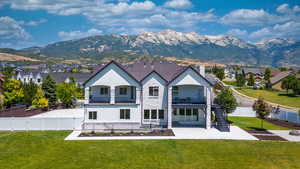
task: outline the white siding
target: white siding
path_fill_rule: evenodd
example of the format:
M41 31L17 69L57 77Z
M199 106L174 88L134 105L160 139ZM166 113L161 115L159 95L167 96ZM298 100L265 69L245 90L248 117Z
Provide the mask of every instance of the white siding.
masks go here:
M164 111L164 120L158 120L163 123L166 122L167 118L167 108L168 104L167 99L167 93L166 82L160 76L153 72L148 77L143 80L142 84L143 92L142 96L143 102L143 109L141 114L142 114L143 117L144 111L146 109L152 110L150 109L157 109L155 110L163 109ZM158 86L159 88L159 95L157 96L149 96L149 87L152 86Z
M141 114L139 110L139 106L137 105L99 105L95 106L87 106L85 116L85 122L93 122L97 123L104 122L136 122L140 123L141 121ZM122 119L120 119L120 109L130 109L130 119L126 120ZM90 120L88 119L88 115L90 111L97 111L97 120Z

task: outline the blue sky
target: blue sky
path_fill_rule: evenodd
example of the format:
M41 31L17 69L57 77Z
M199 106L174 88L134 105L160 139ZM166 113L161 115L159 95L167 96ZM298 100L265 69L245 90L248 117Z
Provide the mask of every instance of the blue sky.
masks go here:
M199 34L216 35L223 35L227 34L235 36L247 41L254 42L264 39L282 37L300 39L300 1L296 0L0 0L0 47L22 48L33 46L41 46L58 41L74 39L95 35L116 33L137 34L146 31L158 32L167 29L172 29L181 32L195 32Z

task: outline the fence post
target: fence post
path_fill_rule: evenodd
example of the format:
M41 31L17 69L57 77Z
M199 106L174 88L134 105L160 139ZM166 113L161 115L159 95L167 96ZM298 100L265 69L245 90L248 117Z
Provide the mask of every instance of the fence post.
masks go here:
M77 129L76 128L76 124L75 117L73 117L73 130Z

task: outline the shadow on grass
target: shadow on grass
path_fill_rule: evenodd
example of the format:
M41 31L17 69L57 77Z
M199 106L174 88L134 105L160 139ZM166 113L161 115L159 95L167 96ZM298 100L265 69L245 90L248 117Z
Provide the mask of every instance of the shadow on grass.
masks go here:
M286 94L283 93L279 94L278 95L278 96L282 96L293 97L299 97L297 95L289 93L290 94Z

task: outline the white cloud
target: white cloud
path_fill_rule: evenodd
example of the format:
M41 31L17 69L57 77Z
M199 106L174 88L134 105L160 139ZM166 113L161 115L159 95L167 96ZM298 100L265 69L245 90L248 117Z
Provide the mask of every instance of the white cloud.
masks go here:
M236 29L232 29L228 31L227 32L226 34L235 36L239 37L243 37L248 35L248 32L246 30Z
M222 17L220 20L221 23L229 25L240 25L259 26L266 25L283 22L287 20L287 18L275 15L272 15L262 9L258 10L254 9L255 10L245 9L239 9L231 12Z
M276 10L277 12L285 14L290 14L300 12L300 7L297 5L296 5L292 8L290 8L288 4L283 4L279 6L278 6Z
M30 26L36 26L41 24L47 22L47 19L41 19L37 21L19 21L17 22L21 25Z
M86 32L79 31L79 30L67 32L63 31L59 32L58 35L62 40L65 40L78 39L90 36L98 35L102 34L102 31L94 28L93 28L91 29L90 29Z
M266 27L259 30L251 33L250 36L250 38L257 39L274 38L281 37L292 37L290 38L300 37L300 22L297 22L292 21L282 24L277 24L274 26L270 27Z
M192 3L188 0L169 0L171 1L167 1L164 6L169 7L167 8L182 9L186 9L192 7Z
M101 26L101 30L105 33L135 33L140 30L152 31L155 30L159 31L167 28L182 31L196 31L198 28L197 24L204 22L209 22L216 21L216 17L213 10L210 10L206 12L196 12L182 11L184 10L177 11L173 7L172 9L165 6L158 6L153 2L149 0L138 2L132 2L128 0L84 0L40 0L11 0L10 4L11 8L22 10L45 10L50 13L58 15L70 15L79 14L85 16L88 20L97 25ZM176 8L184 8L191 5L190 1L186 0L176 1L168 1L174 5L178 1Z
M0 47L12 47L8 45L15 45L16 48L20 43L24 43L24 41L30 40L31 37L29 33L24 30L17 21L10 17L6 16L2 17L0 17Z

